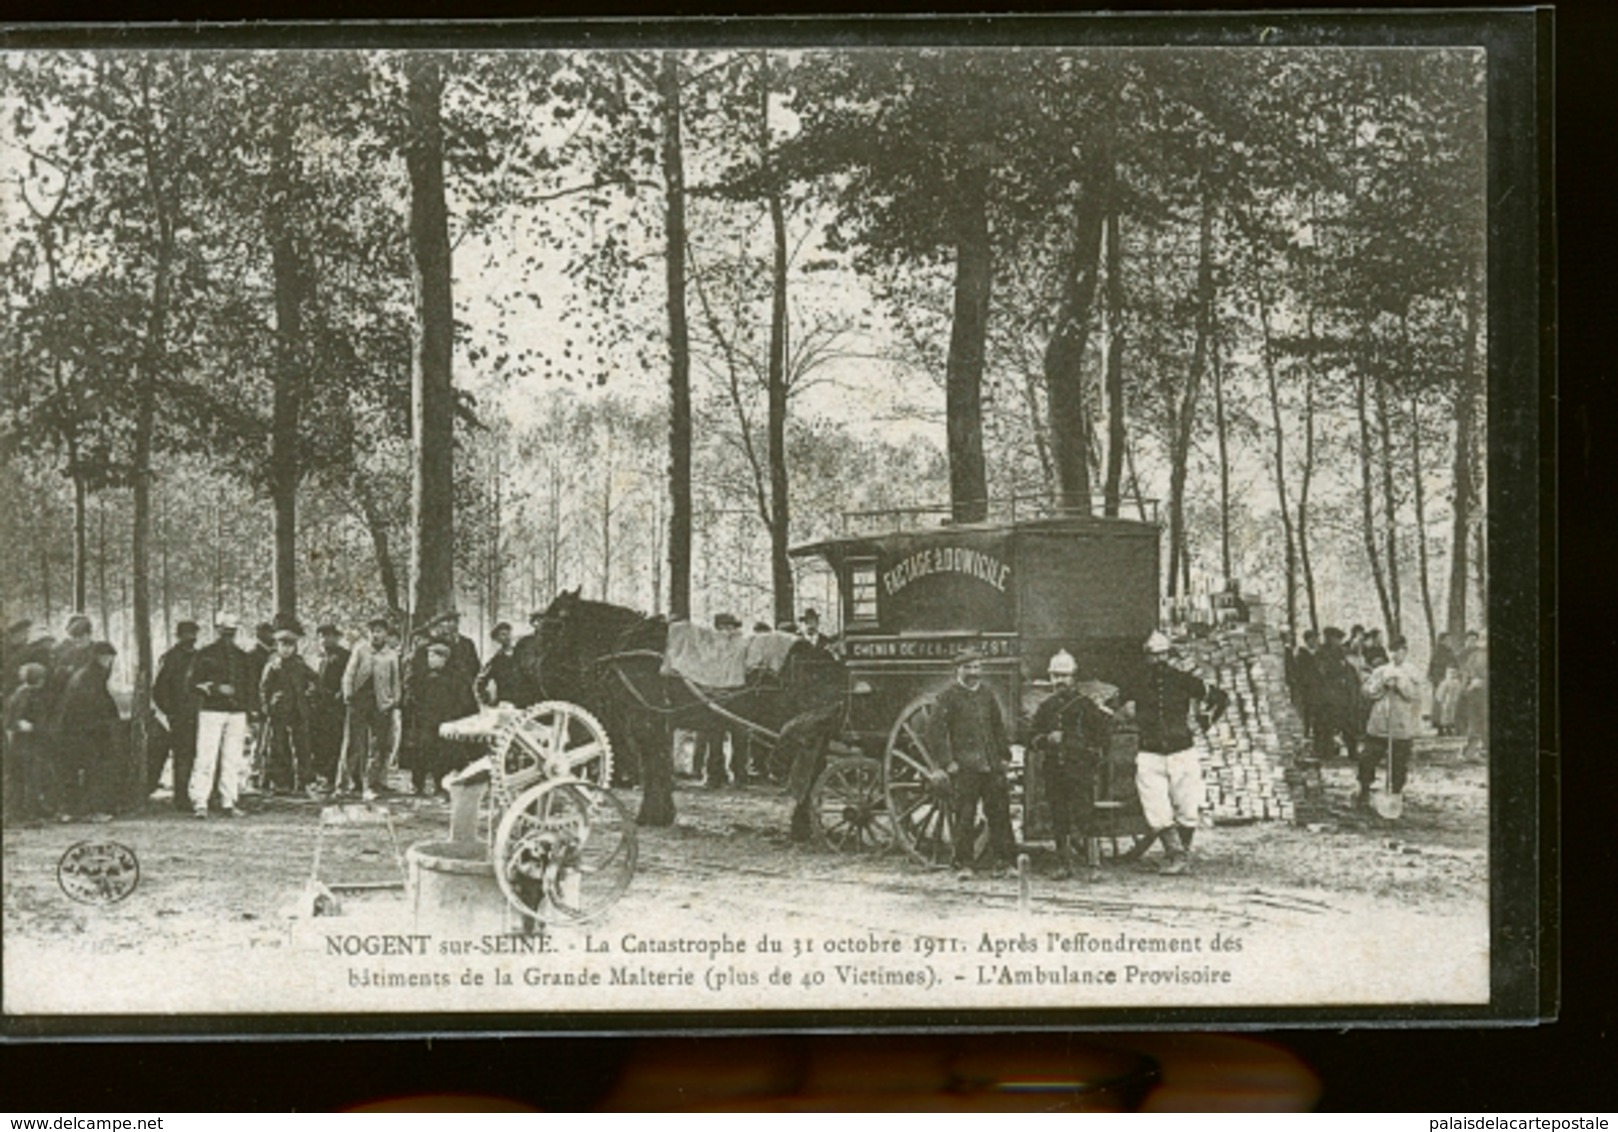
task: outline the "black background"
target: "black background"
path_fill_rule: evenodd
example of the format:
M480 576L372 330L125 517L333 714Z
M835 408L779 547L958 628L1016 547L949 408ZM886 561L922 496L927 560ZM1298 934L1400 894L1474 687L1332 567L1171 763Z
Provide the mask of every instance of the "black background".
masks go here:
M1299 1053L1324 1081L1323 1108L1340 1110L1563 1111L1618 1110L1618 1008L1618 939L1610 909L1618 902L1618 744L1613 741L1610 703L1618 686L1618 572L1618 511L1613 502L1615 340L1613 214L1618 198L1611 158L1618 145L1618 8L1586 0L1556 10L1557 206L1560 237L1559 455L1560 618L1546 617L1547 638L1563 622L1558 677L1563 759L1561 1007L1555 1023L1508 1029L1270 1031L1264 1036ZM0 1108L28 1111L327 1109L429 1090L497 1094L553 1110L586 1106L609 1086L626 1051L625 1041L605 1038L439 1039L15 1044L0 1048ZM8 0L0 20L366 19L443 16L443 6L343 2L290 4L85 3ZM456 17L576 15L579 11L461 0ZM766 12L710 2L659 6L659 16ZM652 15L627 4L589 4L592 14ZM872 7L822 2L814 10L852 14ZM984 11L991 4L945 4L938 11ZM1139 10L1186 9L1180 5L1138 5ZM1281 7L1249 2L1239 9Z

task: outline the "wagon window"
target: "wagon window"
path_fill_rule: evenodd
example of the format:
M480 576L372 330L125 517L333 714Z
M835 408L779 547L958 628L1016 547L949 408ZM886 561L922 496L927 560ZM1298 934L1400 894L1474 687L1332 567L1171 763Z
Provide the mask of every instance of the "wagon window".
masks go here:
M875 623L878 619L877 578L877 564L875 559L851 559L849 565L851 604L851 623Z

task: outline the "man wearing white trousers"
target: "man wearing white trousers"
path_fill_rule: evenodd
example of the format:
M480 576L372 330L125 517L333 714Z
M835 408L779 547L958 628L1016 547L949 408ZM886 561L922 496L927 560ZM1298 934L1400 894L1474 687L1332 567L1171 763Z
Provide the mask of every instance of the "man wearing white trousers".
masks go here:
M234 644L238 625L234 616L222 612L215 618L216 640L198 651L192 663L190 680L200 700L197 734L197 749L188 788L193 814L200 819L207 819L209 797L217 784L224 815L237 817L238 791L246 765L248 714L254 698L248 656Z
M1153 632L1145 643L1145 673L1126 694L1125 719L1132 714L1139 728L1139 750L1136 761L1136 783L1144 816L1154 838L1161 838L1167 854L1161 872L1172 876L1186 872L1204 793L1199 759L1190 726L1190 712L1194 702L1204 726L1223 715L1229 701L1224 691L1171 664L1171 642L1162 632Z

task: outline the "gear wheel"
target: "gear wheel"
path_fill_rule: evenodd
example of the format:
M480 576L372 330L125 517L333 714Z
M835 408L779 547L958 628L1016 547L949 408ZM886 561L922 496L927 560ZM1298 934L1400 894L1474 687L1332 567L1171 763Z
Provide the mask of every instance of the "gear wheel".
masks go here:
M613 762L612 744L604 726L590 711L568 701L543 701L527 708L502 711L490 757L493 790L502 807L509 807L521 793L543 780L561 777L575 778L610 788Z

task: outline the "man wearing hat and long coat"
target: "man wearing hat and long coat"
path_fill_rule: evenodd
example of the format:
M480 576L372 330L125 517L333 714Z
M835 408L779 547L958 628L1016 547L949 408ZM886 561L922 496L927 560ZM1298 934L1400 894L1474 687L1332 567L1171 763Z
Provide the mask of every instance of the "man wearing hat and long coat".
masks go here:
M1210 723L1222 716L1229 702L1224 691L1171 664L1171 643L1163 633L1155 631L1145 640L1145 672L1125 694L1124 717L1132 712L1139 730L1139 749L1136 761L1136 783L1144 815L1153 837L1163 840L1167 856L1160 872L1171 876L1185 872L1204 794L1200 763L1190 726L1190 712L1194 703Z
M942 761L954 785L956 808L953 832L953 865L965 874L976 865L974 858L976 818L981 803L988 824L990 841L987 868L992 873L1002 872L1010 866L1016 850L1011 826L1009 785L1006 777L1011 758L1008 732L999 702L983 681L983 653L967 648L955 657L955 680L937 699Z

